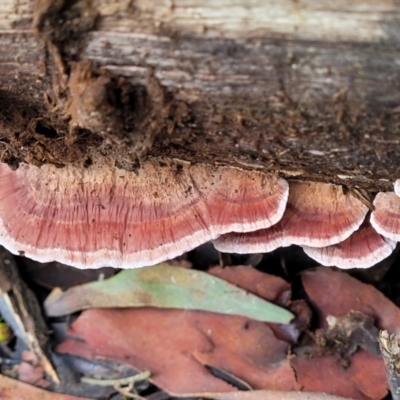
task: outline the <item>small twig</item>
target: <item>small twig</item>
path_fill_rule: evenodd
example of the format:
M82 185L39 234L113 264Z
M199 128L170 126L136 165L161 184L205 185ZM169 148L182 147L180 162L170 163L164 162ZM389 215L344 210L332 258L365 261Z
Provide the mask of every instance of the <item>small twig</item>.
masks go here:
M145 371L138 374L129 377L116 379L108 379L102 380L104 379L98 379L83 377L81 378L81 382L94 385L103 386L113 386L116 384L118 384L122 386L136 383L147 379L151 376L151 372L149 371Z
M106 380L82 377L81 382L93 385L104 386L111 386L117 391L123 395L127 397L136 399L140 400L143 398L135 392L136 391L134 387L137 382L143 381L148 379L151 375L150 371L145 371L130 377L115 379L110 379Z
M400 349L397 342L396 338L394 334L390 334L386 331L380 331L379 337L379 341L381 352L384 362L388 381L393 400L400 400Z
M139 400L145 400L145 398L144 398L138 394L134 387L134 384L132 383L127 386L122 386L124 387L117 385L113 385L114 389L124 396L124 398L131 398ZM133 389L133 393L132 391Z

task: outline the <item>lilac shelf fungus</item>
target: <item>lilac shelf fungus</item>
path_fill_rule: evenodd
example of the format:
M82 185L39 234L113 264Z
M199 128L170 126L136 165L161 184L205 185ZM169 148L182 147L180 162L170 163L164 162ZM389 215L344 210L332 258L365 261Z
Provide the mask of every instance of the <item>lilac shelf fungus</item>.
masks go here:
M270 228L246 234L232 233L220 237L213 242L218 250L233 252L236 247L236 253L266 252L271 251L279 247L288 246L293 244L310 246L319 248L339 243L346 239L360 227L369 209L360 201L349 194L345 194L340 186L328 184L311 182L291 182L288 201L284 215L278 223Z
M373 204L375 208L371 215L371 224L379 234L394 241L400 241L400 197L393 192L377 193Z
M47 165L40 167L23 164L14 172L5 164L0 164L0 243L15 254L21 254L41 262L57 261L80 268L94 268L108 266L119 268L132 268L152 265L180 255L211 240L219 251L235 253L263 253L294 244L302 246L307 254L323 265L345 268L367 268L391 255L400 236L400 181L396 182L395 193L379 193L374 200L375 209L367 219L368 207L340 186L331 184L294 181L289 183L273 174L225 166L214 166L207 164L193 164L161 158L153 158L146 161L134 172L119 169L109 160L103 159L88 166L68 166L63 168Z
M342 242L337 244L321 248L315 248L307 246L303 246L305 253L324 266L336 266L343 269L358 268L368 268L376 264L389 256L394 250L396 243L393 241L380 235L374 229L367 221L363 225L348 238Z
M122 170L104 162L94 164L87 168L69 166L61 169L47 164L40 168L25 164L13 171L5 164L0 164L0 243L15 254L23 254L39 262L57 261L80 268L94 268L106 266L121 268L131 268L152 265L180 255L227 232L249 232L269 227L280 221L285 209L289 188L286 181L269 174L247 171L231 167L214 167L204 164L193 165L158 159L152 159L143 163L136 173Z

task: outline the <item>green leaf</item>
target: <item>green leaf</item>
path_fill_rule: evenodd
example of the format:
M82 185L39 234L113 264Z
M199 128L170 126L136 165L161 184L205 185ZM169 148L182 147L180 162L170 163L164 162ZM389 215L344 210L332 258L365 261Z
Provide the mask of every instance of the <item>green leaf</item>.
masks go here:
M154 307L193 310L200 310L233 315L239 315L260 321L278 323L287 323L294 317L290 312L221 279L200 271L172 266L165 264L160 264L155 266L138 269L125 270L106 280L94 282L74 287L64 292L56 288L48 297L45 302L45 308L48 316L59 316L90 308Z

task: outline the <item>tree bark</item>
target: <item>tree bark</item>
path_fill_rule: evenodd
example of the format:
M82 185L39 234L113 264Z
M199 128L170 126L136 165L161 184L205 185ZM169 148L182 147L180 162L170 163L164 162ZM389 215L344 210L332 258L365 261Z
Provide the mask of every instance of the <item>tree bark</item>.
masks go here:
M135 169L144 157L159 155L195 162L221 163L274 171L285 177L338 183L371 191L392 190L392 182L400 176L400 89L399 39L400 35L400 7L398 1L254 0L39 0L34 4L28 0L3 0L0 15L0 159L15 167L22 161L40 165L49 161L61 166L73 162L89 162L98 154L113 157L120 168Z

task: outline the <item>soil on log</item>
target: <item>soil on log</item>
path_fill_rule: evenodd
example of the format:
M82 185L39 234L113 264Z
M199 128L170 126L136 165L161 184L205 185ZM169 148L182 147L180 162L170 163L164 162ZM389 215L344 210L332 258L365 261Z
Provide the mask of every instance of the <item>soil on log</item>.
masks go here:
M129 170L137 168L143 158L162 155L191 162L219 163L275 171L282 177L332 182L373 192L392 189L393 180L400 177L400 41L400 6L398 2L386 0L378 1L264 0L74 0L5 0L0 11L0 159L16 168L21 162L62 165L79 162L88 163L99 154L113 157L117 166Z

